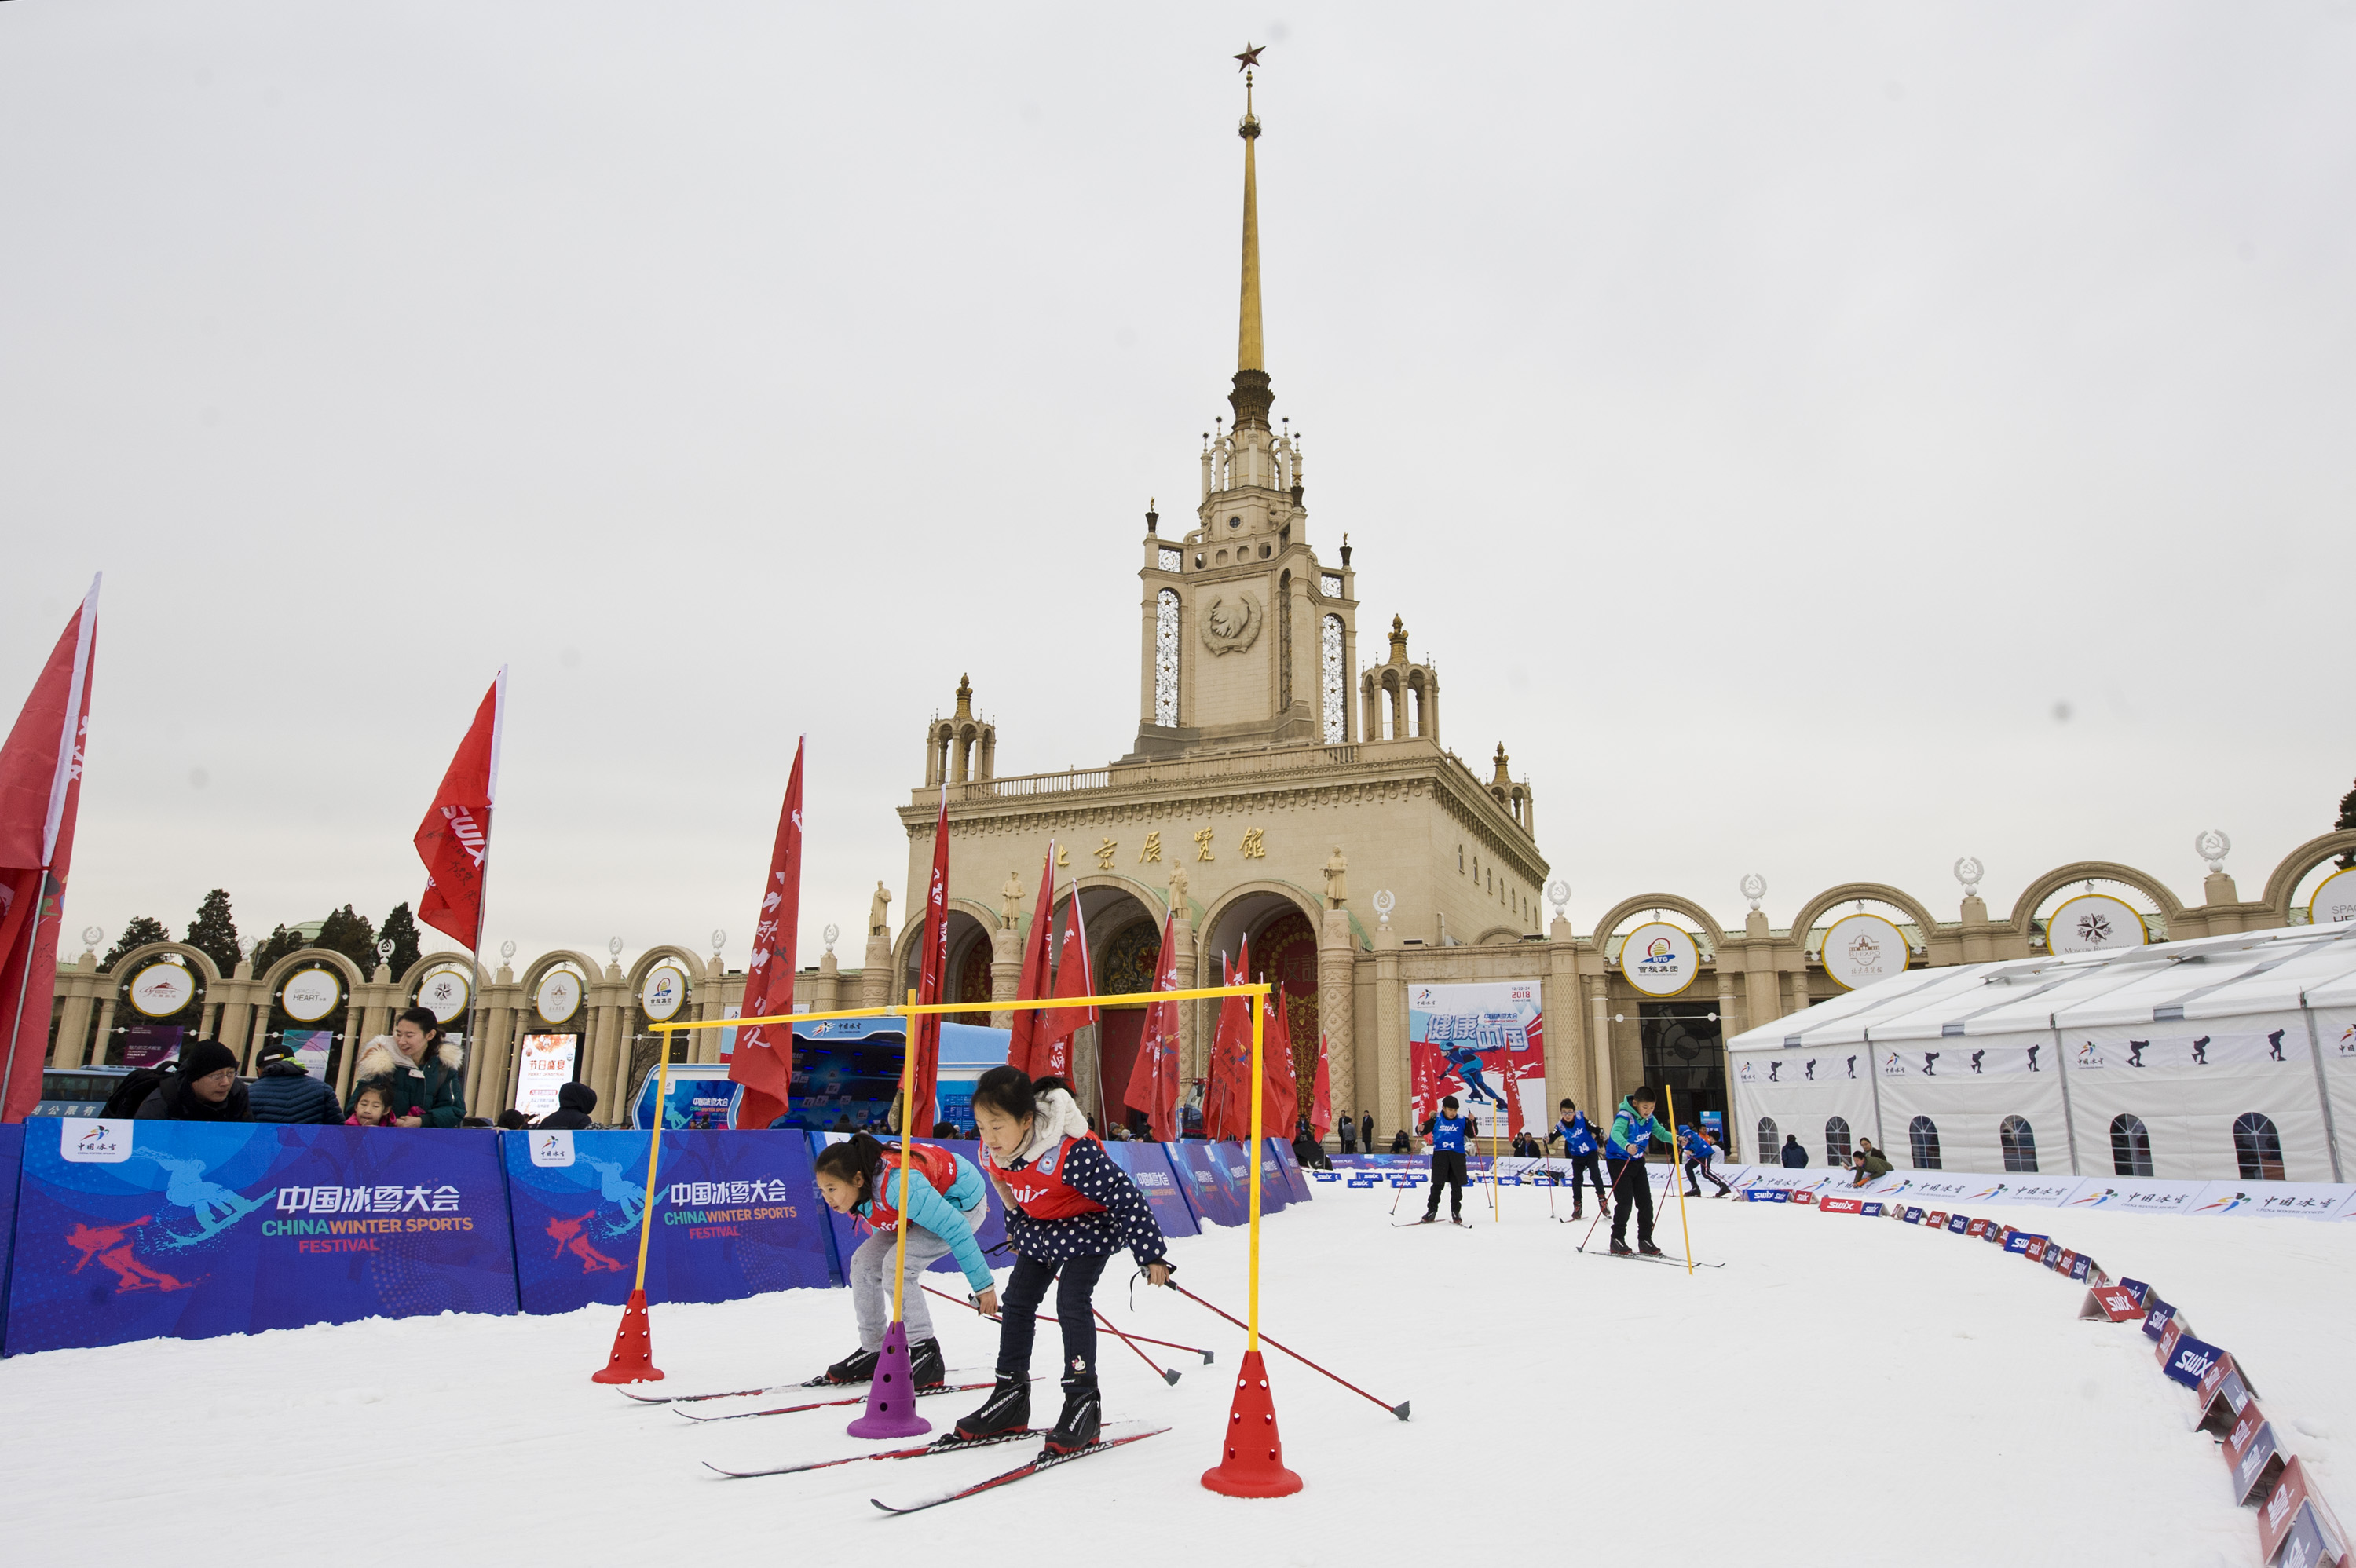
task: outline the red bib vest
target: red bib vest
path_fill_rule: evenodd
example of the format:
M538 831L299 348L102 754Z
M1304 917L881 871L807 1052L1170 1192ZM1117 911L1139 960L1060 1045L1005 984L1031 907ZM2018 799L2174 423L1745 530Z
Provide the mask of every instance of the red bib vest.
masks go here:
M985 1146L982 1152L995 1175L1013 1195L1017 1207L1029 1218L1039 1220L1060 1219L1104 1211L1104 1206L1071 1187L1064 1178L1063 1168L1077 1138L1068 1136L1022 1170L1009 1170L999 1167Z
M898 1192L899 1147L888 1145L865 1221L874 1230L897 1229L899 1210L886 1197ZM946 1195L957 1179L956 1157L951 1151L921 1142L913 1144L910 1160L912 1173L928 1181L938 1194Z

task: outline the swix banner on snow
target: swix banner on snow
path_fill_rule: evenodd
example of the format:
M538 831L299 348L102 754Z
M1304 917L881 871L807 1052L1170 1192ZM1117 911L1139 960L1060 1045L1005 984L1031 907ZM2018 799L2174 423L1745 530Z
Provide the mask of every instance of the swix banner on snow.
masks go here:
M1546 1126L1552 1119L1547 1105L1540 981L1534 979L1473 984L1409 986L1408 1029L1412 1083L1417 1123L1438 1114L1442 1097L1453 1093L1468 1112L1484 1104L1506 1117L1509 1130Z
M802 1131L674 1132L662 1136L646 1285L648 1302L730 1300L766 1291L834 1284L809 1143ZM592 1302L620 1305L631 1292L646 1187L648 1136L639 1132L529 1130L500 1135L509 1185L515 1273L525 1312L562 1313Z
M504 1187L492 1138L333 1126L45 1119L27 1135L6 1337L9 1353L163 1337L197 1338L360 1318L459 1311L507 1314L517 1309Z

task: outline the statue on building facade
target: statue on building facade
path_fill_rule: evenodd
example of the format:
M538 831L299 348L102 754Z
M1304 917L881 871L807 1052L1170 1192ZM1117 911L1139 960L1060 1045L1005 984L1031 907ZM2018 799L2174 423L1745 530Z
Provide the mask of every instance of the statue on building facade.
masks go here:
M1338 844L1323 867L1324 894L1329 908L1338 909L1344 906L1347 898L1346 882L1347 860Z
M1013 930L1019 923L1024 890L1017 872L1011 869L1001 891L1001 921L1003 929Z
M871 902L869 931L870 935L888 935L888 906L893 897L880 879Z

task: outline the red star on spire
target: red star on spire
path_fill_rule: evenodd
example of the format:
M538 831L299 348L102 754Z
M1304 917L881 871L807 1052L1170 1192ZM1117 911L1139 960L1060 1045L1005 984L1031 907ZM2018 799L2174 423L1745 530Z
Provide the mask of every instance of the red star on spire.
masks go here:
M1239 70L1249 69L1258 64L1259 56L1267 46L1254 46L1248 43L1246 50L1233 58L1239 61Z

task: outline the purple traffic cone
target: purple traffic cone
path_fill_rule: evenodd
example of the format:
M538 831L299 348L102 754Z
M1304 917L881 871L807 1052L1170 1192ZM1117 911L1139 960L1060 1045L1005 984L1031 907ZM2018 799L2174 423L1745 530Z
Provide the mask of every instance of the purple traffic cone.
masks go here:
M849 1424L846 1434L856 1438L901 1438L921 1435L932 1430L929 1422L914 1413L915 1392L905 1322L894 1321L887 1328L871 1383L864 1414Z

